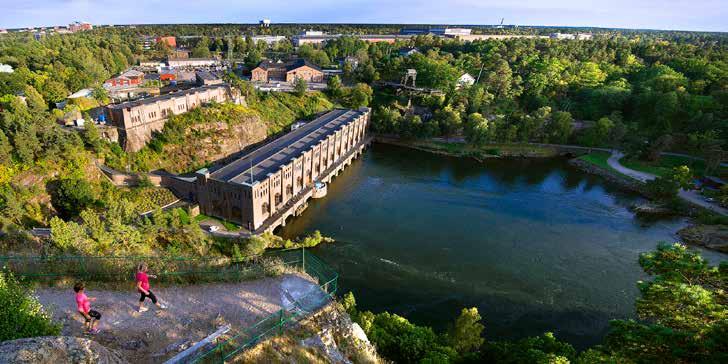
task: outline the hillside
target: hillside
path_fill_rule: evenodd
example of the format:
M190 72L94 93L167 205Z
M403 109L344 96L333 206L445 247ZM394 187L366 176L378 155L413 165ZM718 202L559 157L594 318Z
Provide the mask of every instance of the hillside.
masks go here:
M135 153L126 153L112 146L105 153L105 163L114 168L124 171L128 166L132 171L145 172L162 169L175 173L191 172L237 152L270 136L284 131L296 120L311 118L316 114L332 108L333 104L322 94L316 93L300 97L282 92L252 97L247 105L217 104L193 110L185 114L177 115L169 119L161 133L156 134L153 139L146 147Z

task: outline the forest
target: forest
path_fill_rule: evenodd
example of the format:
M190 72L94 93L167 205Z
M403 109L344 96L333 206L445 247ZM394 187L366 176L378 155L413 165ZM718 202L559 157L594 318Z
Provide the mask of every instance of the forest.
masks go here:
M203 233L185 210L175 209L142 216L138 213L158 207L167 197L147 183L135 188L116 188L100 175L94 163L101 160L118 168L144 172L164 166L186 172L211 162L206 160L169 161L167 150L187 144L185 133L191 126L211 121L232 125L252 116L264 123L268 134L277 134L294 122L335 106L372 106L374 114L372 132L404 139L461 138L473 145L536 142L622 148L638 158L655 158L662 151L684 152L704 158L708 166L724 161L728 147L728 38L726 34L595 29L565 30L594 32L594 40L574 41L527 38L467 42L421 35L407 42L370 44L345 35L320 47L304 46L295 49L288 40L272 46L251 42L250 34L293 35L307 28L347 34L394 34L401 26L290 24L261 29L253 25L170 25L106 28L70 35L48 35L37 42L30 33L0 35L0 64L12 66L12 72L0 72L0 251L42 254L63 253L87 255L137 254L187 256L228 256L258 253L266 248L293 245L270 238L225 244ZM726 305L726 266L714 267L682 245L664 245L638 259L650 280L639 284L641 296L636 303L639 321L614 321L604 344L581 353L549 334L511 342L488 338L476 309L465 309L448 333L438 333L395 315L357 310L353 296L343 297L344 305L386 357L399 362L578 362L582 363L721 362L728 360L728 309ZM162 45L144 51L141 38L156 35L200 35L180 42L197 57L230 56L243 70L228 76L227 81L247 96L248 106L214 105L175 119L139 153L125 153L117 144L104 141L93 125L79 131L62 127L57 120L70 111L85 112L87 108L70 103L60 110L56 104L81 88L93 88L97 103L107 102L101 84L140 61L164 58L172 50ZM343 75L330 78L325 93L272 95L256 91L240 77L263 58L284 58L297 54L324 68L339 67ZM0 276L0 303L27 305L30 315L8 320L27 320L39 330L28 330L27 336L57 332L56 326L38 318L37 304L25 302L16 281ZM407 69L417 70L417 85L439 90L442 94L402 96L380 85L382 81L399 82ZM544 34L564 29L523 27L517 30L476 28L475 33ZM49 244L40 244L28 235L29 228L52 227ZM458 79L467 72L477 80L472 86L459 86ZM417 48L415 55L399 56L401 48Z

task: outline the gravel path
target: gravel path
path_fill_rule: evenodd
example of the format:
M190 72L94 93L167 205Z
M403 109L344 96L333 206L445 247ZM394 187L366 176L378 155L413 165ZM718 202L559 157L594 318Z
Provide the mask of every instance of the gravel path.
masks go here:
M614 150L607 161L610 167L621 173L644 183L656 178L656 176L652 174L631 169L624 166L618 161L625 156L621 151ZM705 208L722 215L728 216L728 209L723 208L717 204L706 201L697 191L681 189L678 194L679 197L691 203Z
M92 304L92 308L102 313L100 333L94 336L95 340L108 347L117 350L131 363L157 363L169 358L189 345L205 337L224 324L231 324L233 331L248 326L289 304L291 296L298 298L300 292L309 292L319 288L305 275L287 274L279 277L239 283L225 283L188 286L156 287L152 284L152 289L157 297L169 307L165 310L159 310L147 300L148 311L140 314L136 311L139 296L130 281L128 291L95 290L92 286L87 289L87 296L98 298ZM41 303L51 312L56 320L63 323L63 335L84 336L81 316L76 312L74 291L70 287L66 289L54 288L40 288L36 290L36 295Z

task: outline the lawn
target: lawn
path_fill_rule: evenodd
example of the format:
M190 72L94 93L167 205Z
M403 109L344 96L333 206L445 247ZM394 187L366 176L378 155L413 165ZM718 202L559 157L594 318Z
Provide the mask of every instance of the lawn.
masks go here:
M703 160L698 160L676 156L662 156L657 162L650 162L634 159L629 159L625 158L620 161L621 164L628 168L660 176L666 176L675 167L685 165L689 167L695 176L703 176L705 168L705 164Z
M242 228L240 226L231 222L206 215L202 214L200 214L195 217L195 221L199 223L200 222L207 220L213 220L222 224L227 231L236 232L234 231L238 231Z
M611 154L604 152L593 152L579 157L579 159L590 163L607 170L615 171L608 165L607 161Z

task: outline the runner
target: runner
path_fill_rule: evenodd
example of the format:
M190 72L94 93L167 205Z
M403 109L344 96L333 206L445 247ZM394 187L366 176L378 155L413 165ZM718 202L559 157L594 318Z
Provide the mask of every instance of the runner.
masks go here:
M76 294L77 311L84 317L85 321L84 325L88 333L95 334L99 332L98 325L101 315L98 311L90 309L90 302L96 301L96 298L86 296L85 291L85 286L83 282L77 282L74 286L74 290Z
M154 294L150 289L149 278L158 278L154 275L148 275L147 272L148 268L146 263L140 263L137 270L136 277L137 285L137 289L141 296L139 302L138 312L144 312L148 310L148 308L144 307L144 302L145 298L149 297L154 304L160 309L164 309L167 307L165 305L159 302Z

